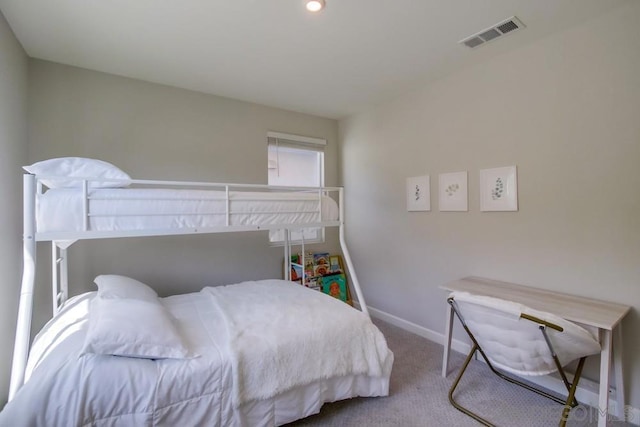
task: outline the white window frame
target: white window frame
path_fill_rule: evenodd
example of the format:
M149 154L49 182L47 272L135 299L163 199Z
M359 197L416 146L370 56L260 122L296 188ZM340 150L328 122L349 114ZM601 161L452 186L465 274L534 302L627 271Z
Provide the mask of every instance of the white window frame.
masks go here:
M318 167L320 175L319 177L320 187L324 187L325 174L324 167L324 154L327 143L326 139L298 135L271 131L267 131L267 144L268 148L275 144L295 150L303 150L314 151L321 154L318 158L319 163ZM318 238L308 239L304 239L304 243L323 243L325 240L325 230L322 226ZM275 246L284 246L285 242L284 238L281 240L276 240L272 241L270 237L270 245ZM299 244L303 243L303 239L292 239L290 244ZM296 232L292 231L292 235Z

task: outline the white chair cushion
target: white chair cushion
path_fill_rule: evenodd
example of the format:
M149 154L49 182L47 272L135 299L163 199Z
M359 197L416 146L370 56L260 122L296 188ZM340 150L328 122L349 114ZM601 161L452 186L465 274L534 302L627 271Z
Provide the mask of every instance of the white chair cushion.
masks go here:
M454 298L459 313L491 363L497 368L518 375L544 375L557 371L553 358L537 323L519 317L524 313L564 328L563 333L547 327L547 333L562 366L576 359L601 352L600 343L585 329L556 315L532 309L520 304L495 298L475 295L464 292L454 292L449 296Z

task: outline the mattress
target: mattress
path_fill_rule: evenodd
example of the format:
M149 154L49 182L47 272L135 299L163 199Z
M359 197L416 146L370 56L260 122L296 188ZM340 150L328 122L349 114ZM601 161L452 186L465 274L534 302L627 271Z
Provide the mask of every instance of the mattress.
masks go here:
M226 193L222 191L173 189L110 188L89 190L89 231L161 230L181 228L199 228L226 226ZM262 226L280 224L301 224L337 220L339 215L337 203L331 197L323 196L320 203L318 193L284 192L255 192L233 191L229 195L230 224L234 226ZM37 232L83 231L83 195L80 189L60 188L49 190L38 196L36 210Z
M270 426L281 425L318 412L324 403L359 396L387 396L393 357L382 335L364 314L324 294L285 281L269 280L204 289L200 292L163 298L162 302L170 311L185 342L200 357L178 360L174 359L152 360L100 355L80 355L86 332L89 304L95 293L87 293L70 299L58 315L47 324L35 339L29 359L25 384L0 413L0 426L109 426L113 425L150 426L202 425L213 426ZM255 373L244 377L239 371L238 360L251 360L251 354L234 355L235 348L241 346L238 337L250 333L266 336L269 331L288 331L272 341L279 352L278 360L297 360L305 363L287 363L288 376L269 388L276 391L263 397L246 389L239 393L239 386L260 375ZM302 343L319 336L317 330L301 329L293 333L287 328L301 312L311 312L319 301L327 306L326 316L312 316L301 322L301 326L317 325L338 344L364 335L369 348L355 348L354 353L371 354L367 359L372 365L364 371L352 370L347 373L337 365L334 375L324 375L309 379L302 370L315 364L323 365L336 358L327 353L308 355L303 348L316 352L315 348ZM252 292L259 286L271 289L274 296L270 301L257 304L250 298L236 307L230 307L240 286ZM261 313L251 321L257 321L271 311L273 321L243 333L233 326L245 309ZM294 310L287 310L289 298L283 298L283 305L273 304L284 287L299 302ZM359 324L350 336L350 324ZM312 309L308 311L306 301L309 297ZM335 350L335 346L328 342L325 347ZM257 369L274 369L268 364ZM345 339L336 339L336 333Z

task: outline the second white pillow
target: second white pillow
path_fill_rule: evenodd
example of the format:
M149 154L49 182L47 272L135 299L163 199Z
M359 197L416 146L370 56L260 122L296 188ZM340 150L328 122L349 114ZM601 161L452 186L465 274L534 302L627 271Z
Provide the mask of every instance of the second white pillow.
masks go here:
M157 293L147 285L139 281L129 277L117 275L100 275L95 278L94 281L98 287L98 297L105 299L134 299L151 302L157 302Z
M87 334L81 355L89 353L151 359L180 358L189 358L190 354L174 324L170 314L159 301L152 302L135 299L108 299L97 297L91 303Z

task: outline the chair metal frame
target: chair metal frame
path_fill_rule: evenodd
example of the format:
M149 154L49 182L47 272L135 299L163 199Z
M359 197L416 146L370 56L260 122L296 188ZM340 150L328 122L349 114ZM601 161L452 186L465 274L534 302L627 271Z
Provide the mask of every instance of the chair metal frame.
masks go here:
M446 300L451 306L454 312L472 341L473 345L461 369L449 391L449 401L454 407L487 427L494 427L496 426L484 418L459 404L454 400L453 395L463 375L477 350L481 354L486 363L494 374L503 379L509 382L520 386L556 402L564 405L559 425L561 427L565 426L571 409L579 405L575 397L577 386L581 376L586 356L579 359L578 365L572 383L569 382L567 377L550 340L547 333L547 328L553 329L559 332L563 332L563 328L554 324L524 313L520 314L520 318L536 323L543 336L568 393L567 399L565 400L540 389L534 387L498 371L491 363L474 336L467 326L456 304L455 299L451 297Z

